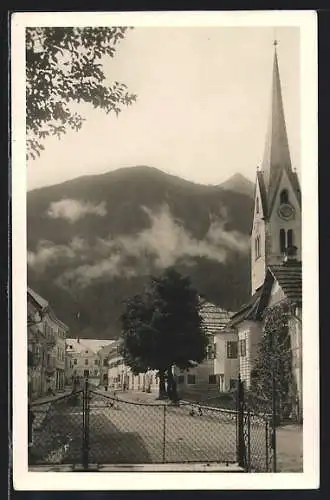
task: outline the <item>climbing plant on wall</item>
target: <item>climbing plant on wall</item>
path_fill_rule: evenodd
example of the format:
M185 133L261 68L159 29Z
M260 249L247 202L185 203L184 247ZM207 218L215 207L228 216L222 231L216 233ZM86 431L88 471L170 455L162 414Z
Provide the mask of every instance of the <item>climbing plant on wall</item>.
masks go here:
M263 317L264 323L263 333L256 358L254 367L251 374L251 392L258 397L265 401L266 405L270 408L273 403L273 394L275 388L275 393L276 413L280 419L286 418L292 411L292 404L295 392L292 371L292 357L289 327L290 302L286 299L285 301L265 309Z

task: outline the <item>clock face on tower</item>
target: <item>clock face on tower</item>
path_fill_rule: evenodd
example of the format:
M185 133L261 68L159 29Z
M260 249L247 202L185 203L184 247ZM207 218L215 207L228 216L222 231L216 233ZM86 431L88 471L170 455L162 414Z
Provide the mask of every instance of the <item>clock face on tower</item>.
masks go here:
M289 220L293 218L295 213L294 209L291 204L287 203L283 204L281 204L278 210L278 216L284 220Z

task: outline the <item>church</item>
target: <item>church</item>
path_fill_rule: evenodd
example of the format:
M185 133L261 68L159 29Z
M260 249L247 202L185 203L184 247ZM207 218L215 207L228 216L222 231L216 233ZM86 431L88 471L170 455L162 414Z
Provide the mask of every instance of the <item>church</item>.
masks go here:
M251 233L251 298L231 317L228 327L236 332L238 343L239 371L247 389L251 387L251 379L265 330L265 318L269 310L281 311L281 304L287 304L287 319L289 343L290 367L295 405L295 413L300 421L302 420L302 264L301 241L301 194L298 176L292 165L290 154L283 103L277 50L275 41L272 82L271 106L262 166L257 169L256 176L254 209Z

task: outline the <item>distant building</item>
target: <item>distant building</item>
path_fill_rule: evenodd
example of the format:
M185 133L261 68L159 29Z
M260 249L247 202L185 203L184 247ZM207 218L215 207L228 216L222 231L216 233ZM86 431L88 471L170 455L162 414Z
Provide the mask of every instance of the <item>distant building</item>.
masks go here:
M145 373L133 374L129 366L126 365L119 351L119 341L116 341L109 349L107 354L108 374L108 388L111 390L118 390L122 391L127 390L133 390L147 392L158 392L159 383L156 370L150 370Z
M66 370L66 380L67 384L72 384L74 377L81 381L87 378L92 385L99 386L100 384L100 376L102 372L100 350L114 341L109 340L88 339L73 338L66 340L66 353L67 357Z
M64 389L65 378L64 374L65 364L65 339L68 331L68 327L58 319L47 301L33 290L28 287L27 294L27 308L28 316L27 320L28 334L28 370L29 392L31 399L42 396L51 391L54 392Z

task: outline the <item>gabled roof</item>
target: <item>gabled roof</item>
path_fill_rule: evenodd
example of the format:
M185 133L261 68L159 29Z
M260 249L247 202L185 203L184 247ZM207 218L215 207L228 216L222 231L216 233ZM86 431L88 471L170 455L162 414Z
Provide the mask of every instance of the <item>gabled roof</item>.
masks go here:
M221 330L226 326L229 321L231 313L219 307L212 303L202 300L200 313L204 321L204 325L207 333L211 334L217 332Z
M99 354L102 357L106 357L113 353L113 352L117 351L117 349L119 345L119 341L117 340L112 340L111 343L105 346L100 349Z
M67 338L66 340L67 350L68 352L72 351L73 352L79 353L85 350L89 350L95 354L101 350L104 347L114 342L113 340L88 339L76 339L78 338L71 339ZM72 349L69 347L72 346Z
M227 325L230 328L245 320L259 320L259 310L258 308L262 292L262 287L260 287L250 299L247 303L242 306L236 313L231 316L230 320Z
M27 287L27 293L41 309L46 309L49 305L48 301L42 297L37 293L29 287Z
M291 262L286 264L269 266L269 271L273 277L278 283L287 298L294 303L301 305L302 301L302 267L301 262Z
M264 218L268 217L267 216L267 193L264 178L264 173L261 171L257 171L257 179L259 186L261 201Z

